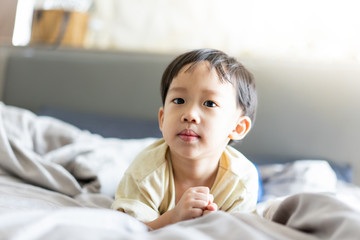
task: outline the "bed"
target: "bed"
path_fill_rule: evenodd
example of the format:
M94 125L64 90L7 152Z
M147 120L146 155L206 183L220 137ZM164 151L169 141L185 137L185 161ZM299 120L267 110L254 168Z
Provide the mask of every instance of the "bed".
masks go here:
M305 145L301 129L290 128L297 113L286 108L286 104L298 103L296 99L275 104L281 111L288 110L281 121L272 116L280 111L274 107L274 99L281 97L283 89L272 88L278 79L265 81L265 67L260 73L253 61L245 59L253 72L258 76L259 110L255 126L247 140L235 146L252 160L259 170L261 187L258 201L257 214L215 212L203 217L171 225L156 231L149 231L144 224L125 214L110 210L116 187L123 173L139 151L160 137L156 119L160 103L159 84L162 71L175 55L72 50L62 49L2 48L4 74L1 80L3 88L0 106L0 147L1 151L0 172L0 239L240 239L356 239L360 232L360 190L355 180L358 165L352 163L352 141L347 141L348 150L345 155L340 144L335 152L330 148L334 142L326 136L317 136L326 128L327 122L319 129L312 125L314 136L307 134ZM347 121L350 126L355 120L351 119ZM326 108L322 113L328 118ZM311 111L306 105L305 111ZM297 106L297 111L303 111Z

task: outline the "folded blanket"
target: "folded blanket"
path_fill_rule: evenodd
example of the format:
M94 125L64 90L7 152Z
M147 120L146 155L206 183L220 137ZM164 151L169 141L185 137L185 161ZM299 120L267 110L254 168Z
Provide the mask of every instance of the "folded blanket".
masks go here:
M334 240L339 239L357 239L360 233L360 212L354 208L341 202L332 195L309 193L303 193L301 194L297 194L287 198L269 211L265 212L265 218L277 223L284 225L289 228L297 230L311 235L320 239Z

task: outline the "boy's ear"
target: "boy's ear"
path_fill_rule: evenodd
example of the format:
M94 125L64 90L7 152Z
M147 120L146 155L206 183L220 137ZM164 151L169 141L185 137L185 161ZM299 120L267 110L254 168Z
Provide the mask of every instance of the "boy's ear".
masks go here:
M162 132L163 119L164 117L164 108L162 107L161 106L159 110L158 117L159 127Z
M240 140L244 138L251 128L251 120L248 116L244 116L240 118L237 124L233 130L229 135L229 138L233 140Z

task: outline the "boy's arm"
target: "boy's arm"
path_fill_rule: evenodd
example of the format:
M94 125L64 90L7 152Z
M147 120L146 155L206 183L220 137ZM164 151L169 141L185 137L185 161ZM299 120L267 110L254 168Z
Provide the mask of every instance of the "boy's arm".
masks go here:
M212 201L213 199L212 195L209 192L209 188L205 187L194 187L190 188L184 193L179 201L173 209L166 212L156 219L150 222L144 223L149 227L154 230L165 226L171 224L184 220L195 218L202 216L205 210L216 211L216 209L211 208L207 209L208 206L213 205Z
M173 210L169 210L171 211L166 212L156 219L150 222L147 222L145 223L150 229L155 230L170 224L175 223L174 221L173 223Z

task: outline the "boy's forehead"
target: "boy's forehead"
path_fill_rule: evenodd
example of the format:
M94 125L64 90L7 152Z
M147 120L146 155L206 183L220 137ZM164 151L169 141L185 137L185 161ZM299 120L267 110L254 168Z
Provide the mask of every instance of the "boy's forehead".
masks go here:
M214 78L220 82L218 83L224 83L214 67L207 61L202 61L200 62L195 62L189 63L185 65L180 69L178 73L172 80L170 85L173 85L174 80L194 74L203 74L210 78Z
M192 86L198 85L197 86L201 85L201 91L205 93L216 93L220 91L225 89L230 90L230 87L234 92L234 88L233 84L221 78L214 67L207 61L204 61L196 63L190 63L184 66L179 72L172 80L169 87L169 91L173 91L182 92L186 91L187 87L185 85L189 84Z
M208 71L214 70L213 66L209 63L211 62L205 60L205 61L196 62L192 62L185 65L180 69L179 74L182 73L191 73L193 71L197 70L198 68L205 67L209 70Z
M230 75L229 77L227 70L225 66L218 66L216 67L209 62L208 60L203 60L205 61L193 62L189 63L183 66L179 71L177 75L182 74L191 74L191 73L200 69L203 71L206 71L214 76L222 83L229 83L234 86L236 85L232 79Z

